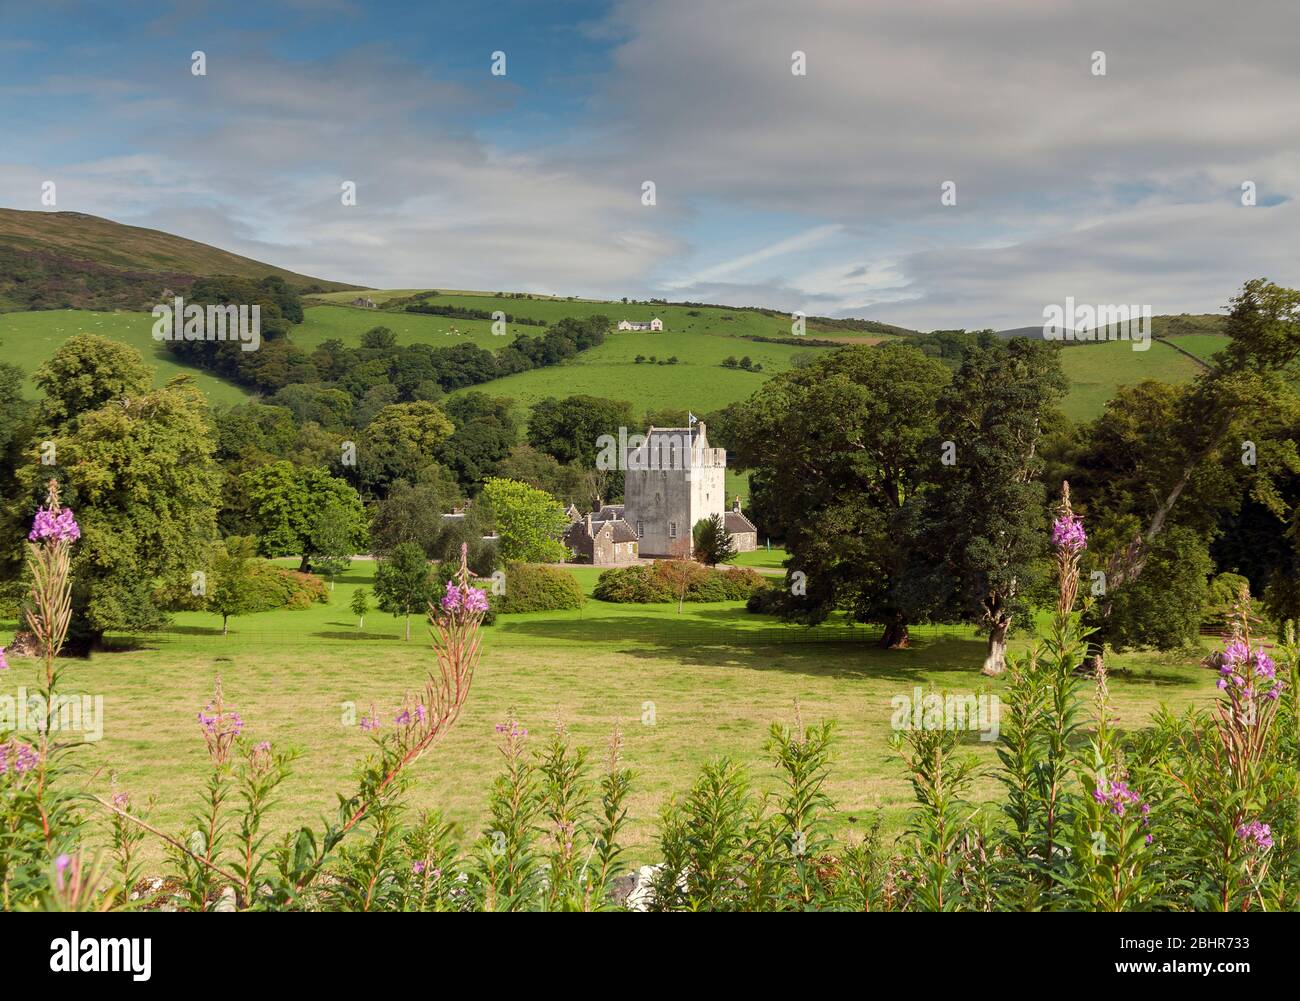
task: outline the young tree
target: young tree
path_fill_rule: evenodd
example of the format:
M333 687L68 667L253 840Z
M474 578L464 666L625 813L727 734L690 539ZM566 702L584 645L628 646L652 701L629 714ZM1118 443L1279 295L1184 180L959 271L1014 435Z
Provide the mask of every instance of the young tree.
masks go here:
M354 592L350 604L350 609L354 615L358 616L358 629L364 629L364 618L370 608L368 597L368 591L364 588L357 588Z
M430 566L419 546L413 543L403 543L394 548L388 558L377 563L374 591L379 609L397 616L405 615L405 639L410 641L410 618L413 612L425 609L434 596L434 584Z
M559 540L568 523L562 507L554 497L525 483L491 477L486 483L479 500L496 526L500 559L504 562L554 563L563 561L567 552Z
M693 555L697 562L712 566L729 562L736 557L737 551L731 536L726 529L723 515L715 514L709 518L700 519L693 528Z
M354 540L357 534L354 511L336 497L330 497L318 516L310 534L316 551L315 561L317 569L329 582L331 593L338 577L351 566Z
M255 541L247 537L233 536L214 545L210 561L207 602L209 609L222 616L222 636L228 635L228 618L259 610L251 572L255 550Z

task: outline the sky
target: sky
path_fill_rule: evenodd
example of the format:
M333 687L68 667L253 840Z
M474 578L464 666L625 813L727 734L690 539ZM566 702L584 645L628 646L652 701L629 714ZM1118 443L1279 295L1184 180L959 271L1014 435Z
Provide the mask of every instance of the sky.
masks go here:
M1002 329L1041 323L1047 304L1149 304L1155 313L1216 312L1249 277L1300 286L1300 67L1295 54L1300 8L1293 0L799 0L562 0L362 3L358 0L0 2L0 207L84 212L182 235L305 274L377 287L503 290L614 298L663 298L867 318L918 328ZM43 182L56 182L57 206L41 205ZM344 204L344 183L355 184L356 204Z

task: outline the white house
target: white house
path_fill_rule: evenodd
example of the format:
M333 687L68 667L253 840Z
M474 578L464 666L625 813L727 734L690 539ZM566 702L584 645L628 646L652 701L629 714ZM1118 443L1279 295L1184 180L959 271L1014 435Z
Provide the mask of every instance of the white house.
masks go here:
M663 322L657 317L648 322L630 321L626 319L620 320L616 328L621 331L653 331L658 332L663 330Z

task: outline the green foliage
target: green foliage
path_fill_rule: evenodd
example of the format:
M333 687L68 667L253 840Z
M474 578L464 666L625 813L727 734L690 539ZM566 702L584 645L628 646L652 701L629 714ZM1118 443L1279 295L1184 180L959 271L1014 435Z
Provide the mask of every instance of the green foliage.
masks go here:
M711 566L715 566L729 562L736 557L737 551L731 535L726 531L724 517L718 513L708 518L702 519L693 527L693 556L699 563Z
M356 492L350 485L319 467L299 469L284 460L248 471L241 478L253 510L260 554L267 556L300 555L306 570L312 557L323 553L323 545L339 548L362 552L367 543L364 506ZM329 521L321 522L322 512L330 512ZM340 538L348 540L349 546L337 546ZM323 538L316 534L323 529L328 531Z
M554 563L562 561L568 553L558 539L568 524L564 511L556 499L543 491L524 483L494 477L487 479L479 500L496 529L500 559L506 562Z
M582 588L572 573L557 567L516 563L505 567L505 591L495 604L495 610L500 613L539 612L581 608L585 600Z
M660 603L672 601L705 602L746 600L768 586L765 578L750 568L712 569L690 561L674 561L660 560L650 566L640 565L612 568L602 572L593 591L593 596L599 600L620 603Z
M66 339L52 357L35 372L34 380L44 395L41 406L41 419L56 427L114 401L127 401L146 392L153 381L139 353L130 346L92 334L78 334Z
M1213 567L1203 539L1190 528L1175 527L1163 533L1151 544L1141 576L1115 589L1112 594L1112 612L1105 635L1114 648L1151 647L1164 650L1177 649L1193 643L1198 635L1209 589L1207 582Z
M374 592L380 610L406 618L406 640L410 640L410 618L413 613L423 611L434 598L434 576L421 548L413 543L402 543L395 547L387 558L379 561L376 570Z

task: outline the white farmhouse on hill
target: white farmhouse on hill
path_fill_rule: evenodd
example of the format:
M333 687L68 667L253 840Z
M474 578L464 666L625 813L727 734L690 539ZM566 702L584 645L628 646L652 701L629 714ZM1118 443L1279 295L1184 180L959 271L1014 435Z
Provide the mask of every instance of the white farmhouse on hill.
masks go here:
M616 328L621 331L654 331L658 332L663 330L663 322L657 317L647 322L631 321L626 319L620 320Z

